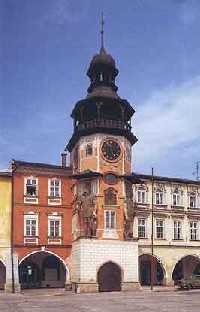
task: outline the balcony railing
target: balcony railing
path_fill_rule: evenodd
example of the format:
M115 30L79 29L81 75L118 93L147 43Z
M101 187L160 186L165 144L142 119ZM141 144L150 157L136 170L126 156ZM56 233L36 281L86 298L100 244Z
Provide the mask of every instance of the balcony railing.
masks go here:
M126 122L119 120L100 119L93 119L95 120L86 121L75 126L75 130L80 130L96 128L110 128L121 129L131 131L131 125Z

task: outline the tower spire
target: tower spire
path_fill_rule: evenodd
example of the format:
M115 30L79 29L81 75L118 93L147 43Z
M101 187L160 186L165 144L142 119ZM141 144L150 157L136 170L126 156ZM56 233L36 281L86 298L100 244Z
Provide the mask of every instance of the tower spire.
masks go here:
M102 11L101 16L101 32L100 30L101 38L101 47L100 51L103 51L104 49L104 16Z

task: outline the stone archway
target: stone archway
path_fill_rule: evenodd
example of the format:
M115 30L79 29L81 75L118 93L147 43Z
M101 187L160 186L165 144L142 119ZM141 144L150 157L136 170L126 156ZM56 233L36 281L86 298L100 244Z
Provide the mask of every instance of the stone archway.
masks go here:
M152 256L148 254L144 254L139 256L139 274L140 284L144 286L150 285L151 283L151 267L153 270L153 285L165 285L165 271L162 265L158 260L156 257L152 257Z
M100 267L97 278L99 287L99 291L102 292L121 291L122 273L120 266L115 263L111 261L107 262Z
M20 262L19 267L19 277L20 283L22 288L46 288L65 287L66 278L66 274L68 271L65 264L63 260L60 259L57 255L44 251L39 251L29 255Z
M172 278L175 284L177 283L177 281L183 278L186 278L192 275L192 274L196 274L199 275L200 273L200 258L197 256L191 255L187 255L179 260L176 264L173 270L172 274Z
M0 261L0 289L3 290L5 286L6 280L6 268L2 261Z

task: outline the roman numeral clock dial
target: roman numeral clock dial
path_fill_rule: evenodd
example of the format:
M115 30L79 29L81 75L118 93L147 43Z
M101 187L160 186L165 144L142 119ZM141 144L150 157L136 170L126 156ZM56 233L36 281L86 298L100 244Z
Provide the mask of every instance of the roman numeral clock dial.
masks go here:
M101 151L104 158L105 159L109 161L117 161L119 158L121 154L121 148L118 142L114 141L116 140L109 139L109 140L104 141L102 145Z

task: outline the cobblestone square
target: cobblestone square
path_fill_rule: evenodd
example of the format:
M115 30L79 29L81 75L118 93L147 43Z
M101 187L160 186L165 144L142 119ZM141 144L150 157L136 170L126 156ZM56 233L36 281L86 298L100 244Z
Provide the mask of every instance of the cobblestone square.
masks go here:
M200 290L184 291L155 291L145 290L133 292L116 292L108 293L86 294L74 294L70 292L49 290L30 290L32 291L27 291L23 294L8 294L0 293L0 312L55 312L124 312L122 311L131 312L133 311L138 312L149 312L153 311L158 312L166 312L170 311L177 312L200 312Z

